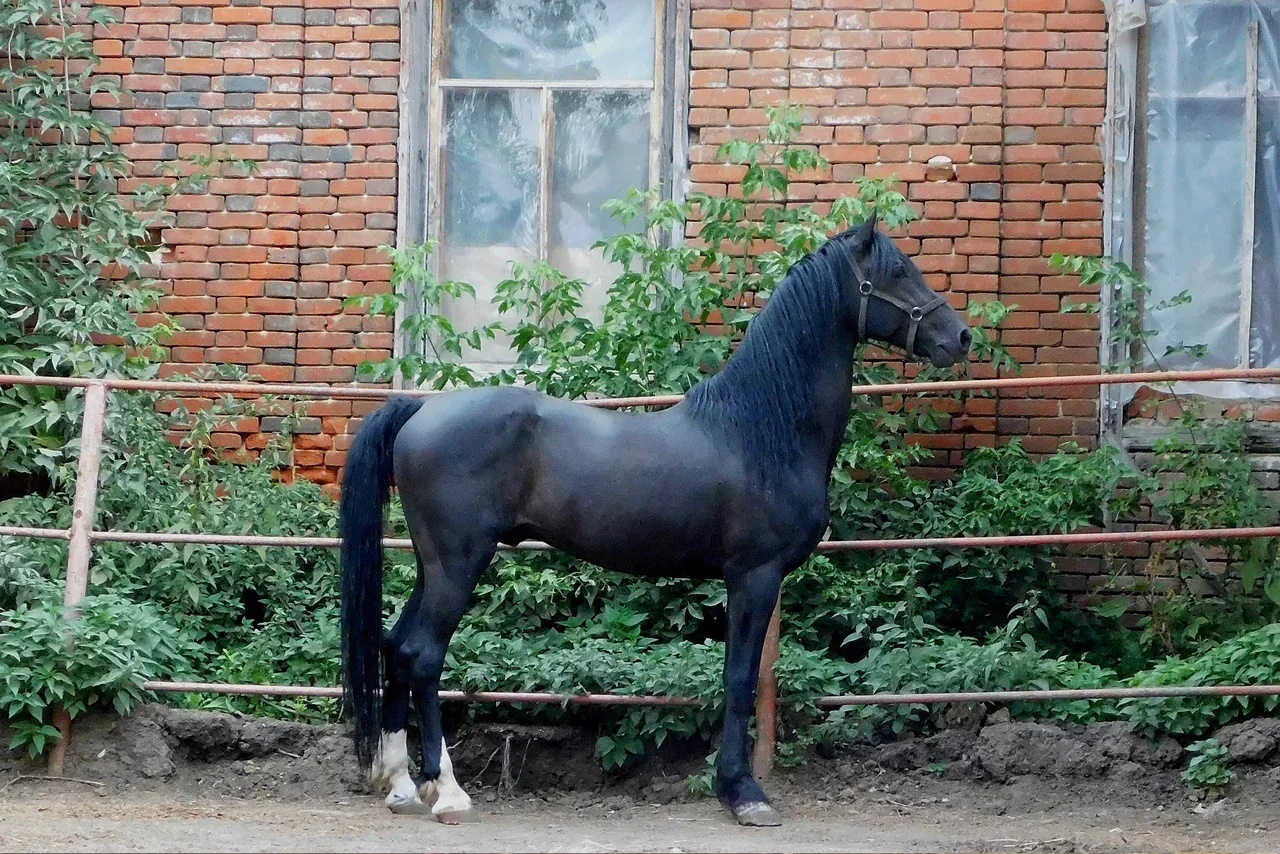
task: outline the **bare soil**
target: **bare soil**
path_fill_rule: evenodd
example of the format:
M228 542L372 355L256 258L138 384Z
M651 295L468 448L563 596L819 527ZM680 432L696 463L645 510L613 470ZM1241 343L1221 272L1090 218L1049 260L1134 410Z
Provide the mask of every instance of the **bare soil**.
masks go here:
M787 822L781 829L739 829L714 801L685 794L682 778L701 766L706 746L673 744L623 775L604 775L592 757L593 734L566 728L495 725L472 728L452 751L460 778L476 800L471 823L446 828L425 817L392 816L359 778L346 736L340 727L312 727L151 706L126 720L93 714L78 721L66 773L80 782L41 779L41 769L12 754L0 755L0 850L338 851L343 850L552 851L1193 851L1280 852L1280 720L1261 720L1225 728L1216 736L1229 748L1237 778L1222 800L1196 800L1178 780L1187 755L1173 740L1150 742L1114 725L1075 727L976 719L926 738L875 746L861 744L774 774L766 785Z

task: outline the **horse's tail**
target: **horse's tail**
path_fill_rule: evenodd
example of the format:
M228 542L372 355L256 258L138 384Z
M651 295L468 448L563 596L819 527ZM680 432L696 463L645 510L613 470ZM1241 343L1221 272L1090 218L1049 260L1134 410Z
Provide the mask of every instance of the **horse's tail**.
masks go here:
M339 517L342 546L341 620L343 677L346 704L353 714L355 750L362 769L370 767L381 730L379 692L382 686L383 615L382 611L383 535L383 509L391 497L393 441L406 422L422 407L422 401L406 397L395 397L365 420L349 452L343 473Z

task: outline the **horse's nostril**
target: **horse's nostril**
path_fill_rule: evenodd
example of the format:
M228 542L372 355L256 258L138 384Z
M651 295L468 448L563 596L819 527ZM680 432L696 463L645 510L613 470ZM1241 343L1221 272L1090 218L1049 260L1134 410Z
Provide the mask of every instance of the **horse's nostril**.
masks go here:
M969 329L965 329L960 332L960 344L963 351L967 354L972 342L972 336Z

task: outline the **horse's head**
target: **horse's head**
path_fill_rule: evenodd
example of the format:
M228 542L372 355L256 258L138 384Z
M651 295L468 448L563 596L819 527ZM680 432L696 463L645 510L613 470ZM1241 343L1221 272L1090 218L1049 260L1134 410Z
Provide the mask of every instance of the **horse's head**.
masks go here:
M929 287L915 263L885 234L879 231L874 217L863 224L833 237L831 243L846 249L852 275L843 291L847 322L857 331L858 340L878 341L904 349L909 358L919 361L927 360L939 367L947 367L967 358L972 339L970 330L964 319L944 298Z

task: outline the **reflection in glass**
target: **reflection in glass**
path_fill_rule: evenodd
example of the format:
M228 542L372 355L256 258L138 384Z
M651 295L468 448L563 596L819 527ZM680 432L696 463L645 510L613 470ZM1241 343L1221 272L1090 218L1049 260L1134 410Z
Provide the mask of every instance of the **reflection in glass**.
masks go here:
M493 322L498 316L490 304L497 284L509 276L512 262L544 258L570 275L588 281L584 312L597 315L604 292L617 273L591 246L622 228L602 207L634 186L649 186L650 126L655 39L655 0L445 0L445 20L438 32L445 41L443 79L455 82L438 90L443 99L442 161L432 190L441 201L439 216L441 276L473 283L477 297L445 308L456 326L469 328ZM478 361L482 367L511 363L509 341L489 343ZM465 79L534 81L527 89L498 82L493 89L467 87ZM581 86L589 82L603 82L591 89L559 89L546 84ZM609 81L637 81L641 87L613 86Z
M1145 272L1156 302L1186 290L1194 297L1191 307L1147 313L1147 323L1159 333L1154 349L1159 358L1168 343L1205 343L1210 351L1203 360L1193 361L1184 356L1165 361L1168 367L1270 366L1280 364L1280 266L1280 173L1276 167L1280 144L1280 51L1280 5L1271 0L1150 0L1149 17ZM1258 24L1258 115L1256 144L1252 289L1247 355L1240 352L1242 268L1240 239L1244 229L1246 70L1250 21Z
M1145 271L1155 303L1187 290L1193 295L1192 306L1148 312L1145 322L1159 334L1152 343L1156 358L1163 358L1166 346L1180 344L1206 344L1209 353L1199 361L1182 354L1164 361L1167 368L1233 367L1238 362L1241 282L1241 242L1243 219L1240 188L1244 187L1243 153L1244 102L1233 99L1152 101L1148 114Z
M622 270L591 247L598 241L623 231L624 225L605 210L605 201L625 197L630 187L647 188L649 181L649 141L650 127L649 92L564 91L554 95L554 126L555 140L551 189L551 227L549 259L553 265L588 284L583 296L582 314L598 321L608 287Z
M538 92L522 90L451 90L446 93L443 135L445 201L444 217L446 242L452 245L508 245L537 250L539 143L540 124Z
M1153 96L1190 95L1244 95L1247 29L1252 12L1247 3L1219 2L1204 5L1173 2L1151 8L1149 20L1149 86Z
M470 329L499 319L491 303L497 284L508 276L511 261L535 258L538 252L540 103L537 91L453 90L446 93L443 138L443 244L441 248L442 277L471 283L476 289L476 299L464 299L446 306L446 314L457 327ZM480 365L510 363L509 343L500 340L487 343L477 358L468 358Z
M446 76L454 78L569 80L647 80L653 77L654 0L451 0L447 1L448 62Z
M650 117L648 93L577 91L557 92L554 103L555 146L552 191L553 245L566 248L590 248L596 241L620 232L622 224L603 209L607 200L624 197L631 187L648 186Z

